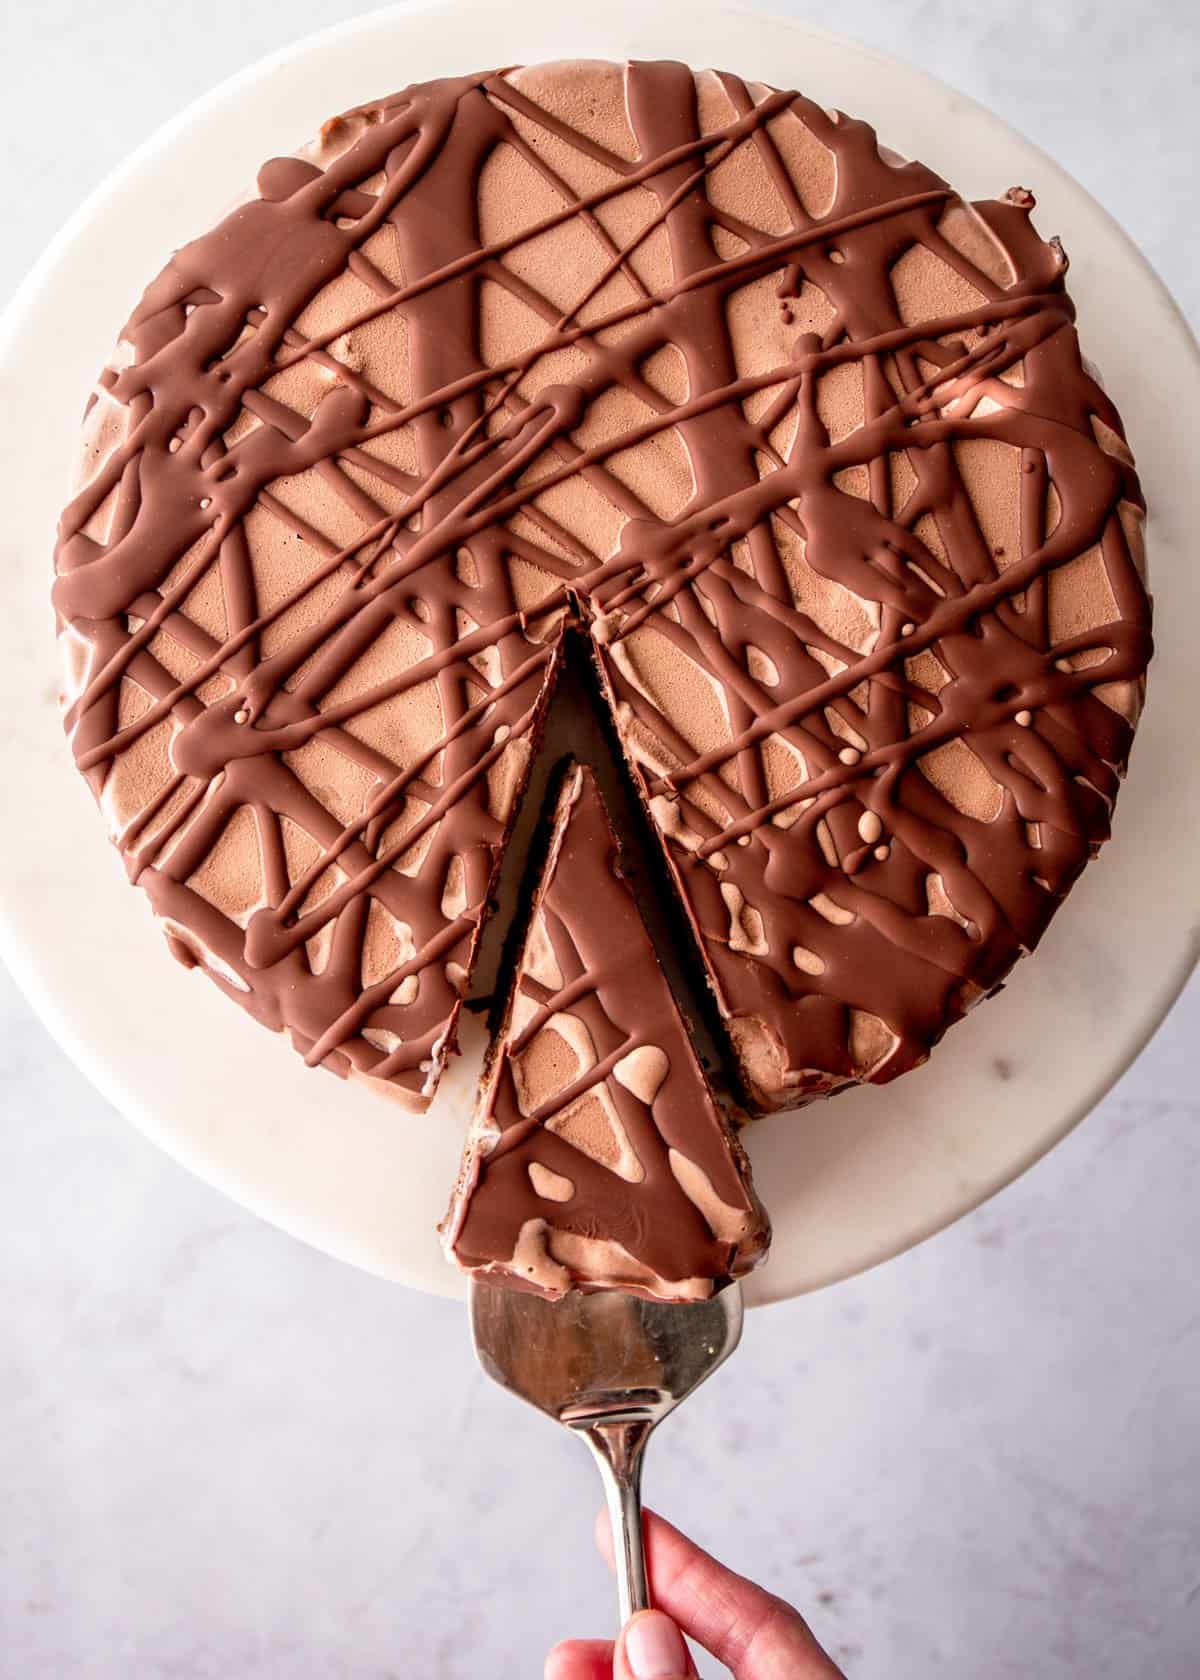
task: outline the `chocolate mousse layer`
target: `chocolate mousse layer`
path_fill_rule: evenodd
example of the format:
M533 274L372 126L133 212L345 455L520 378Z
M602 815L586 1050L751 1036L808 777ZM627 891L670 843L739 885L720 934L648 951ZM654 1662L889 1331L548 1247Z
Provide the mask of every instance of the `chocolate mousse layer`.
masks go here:
M751 1190L745 1157L721 1118L633 897L619 870L617 848L591 771L572 766L559 798L546 862L444 1234L447 1253L465 1269L493 1274L554 1297L572 1288L619 1288L671 1300L703 1299L722 1280L742 1274L763 1257L769 1238L767 1221Z
M1151 638L1141 559L1142 498L1118 415L1080 355L1061 246L1034 233L1028 191L968 205L933 171L880 148L870 127L796 94L683 65L569 62L428 83L333 119L306 153L265 163L253 195L171 261L135 310L87 411L81 483L62 520L55 587L70 739L116 842L179 955L318 1063L425 1105L437 1085L569 620L590 634L620 737L688 914L752 1107L786 1107L859 1079L887 1080L922 1061L942 1032L1032 948L1108 827L1137 717Z

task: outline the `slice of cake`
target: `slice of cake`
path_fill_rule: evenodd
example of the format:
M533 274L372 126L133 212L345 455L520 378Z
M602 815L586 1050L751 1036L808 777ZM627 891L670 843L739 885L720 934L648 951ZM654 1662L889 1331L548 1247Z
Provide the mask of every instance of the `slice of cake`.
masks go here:
M629 886L619 872L617 846L591 771L573 765L558 800L548 855L444 1231L446 1250L465 1270L492 1273L552 1297L572 1289L622 1288L658 1298L686 1300L707 1297L721 1280L747 1272L764 1254L770 1237L766 1218L753 1193L744 1154L721 1117Z

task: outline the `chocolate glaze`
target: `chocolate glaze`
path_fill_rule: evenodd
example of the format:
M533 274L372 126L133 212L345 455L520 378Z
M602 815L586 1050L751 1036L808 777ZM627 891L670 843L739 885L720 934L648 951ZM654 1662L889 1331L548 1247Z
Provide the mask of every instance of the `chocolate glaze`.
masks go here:
M769 1238L766 1220L751 1193L745 1161L722 1121L630 890L619 871L617 847L591 770L574 766L565 781L527 938L446 1230L447 1249L464 1269L495 1271L552 1295L568 1287L623 1286L663 1296L702 1297L720 1280L745 1272L763 1256ZM689 1168L721 1207L708 1216L686 1191ZM639 1055L653 1058L648 1086L626 1069ZM533 955L535 931L554 967L550 983ZM587 1060L575 1060L568 1047L582 1032ZM576 1134L569 1119L586 1103L592 1110Z
M448 1046L511 813L488 795L488 771L537 734L568 616L589 628L628 753L657 822L756 1104L792 1103L857 1077L889 1078L922 1060L942 1031L1032 946L1108 826L1133 722L1094 691L1139 683L1150 653L1149 608L1129 534L1142 500L1116 412L1080 359L1061 248L1031 230L1027 192L973 207L1011 270L1002 284L942 231L952 189L924 166L882 157L871 129L802 98L720 78L734 118L702 134L694 78L681 64L630 65L625 94L638 156L625 159L534 103L504 74L419 85L327 125L323 162L276 158L259 173L259 194L173 258L134 312L101 389L126 422L62 517L53 602L83 667L66 714L77 762L98 793L162 723L170 730L169 771L118 840L173 943L266 1024L287 1029L310 1063L366 1074L427 1101ZM278 483L312 470L326 478L358 523L348 544L291 521L320 562L286 602L263 606L248 557L247 516L261 509L287 521ZM699 751L682 709L651 697L620 654L647 630L708 675L722 698L728 738ZM731 297L766 276L785 322L815 286L833 308L827 328L797 333L778 366L739 375L728 322ZM506 239L482 241L477 206L482 172L499 145L512 146L561 199L561 208ZM606 263L565 310L533 292L506 260L527 242L579 222L605 244ZM242 807L254 813L266 900L241 926L195 890L196 873ZM962 445L986 440L1020 453L1019 553L994 552L963 470ZM847 647L803 609L781 556L781 529L803 543L806 566L878 610L874 646ZM444 733L412 761L365 745L352 727L366 709L434 682ZM657 517L623 479L617 458L671 432L685 443L696 494L676 517ZM750 147L788 208L788 227L769 233L711 199L713 170ZM895 264L918 248L970 285L977 303L907 322L896 297ZM1048 595L1056 572L1097 555L1115 608L1107 621L1053 636ZM489 364L479 340L483 281L504 287L542 317L545 333L529 351ZM833 201L819 217L806 210L771 126L790 112L837 161ZM376 389L338 351L349 335L385 319L407 335L408 395ZM366 807L349 822L289 755L319 738L375 778ZM1001 792L991 821L961 810L923 770L935 748L966 744ZM420 627L430 655L340 705L327 696L394 624ZM586 481L624 522L616 552L600 553L554 521L547 492ZM373 904L412 930L412 955L367 984L361 954ZM835 440L819 406L823 379L847 366L861 372L865 422ZM332 331L300 333L296 318L333 282L351 274L366 299ZM577 196L535 144L539 134L607 170L611 184ZM317 366L331 384L309 415L262 389L284 369ZM591 443L580 430L612 391L636 394L647 418ZM637 185L652 204L624 245L596 220L602 207ZM306 629L269 654L263 640L284 611L336 579ZM687 396L669 400L643 376L647 360L670 345L685 358ZM581 353L585 371L523 398L516 386L553 351ZM196 624L186 597L213 572L225 590L225 637ZM405 429L415 439L417 469L384 468L368 446ZM648 288L634 259L665 228L673 278ZM799 753L804 771L775 793L763 765L772 741ZM404 277L389 277L362 249L381 228L392 228ZM188 647L194 666L178 677L149 648L161 628ZM317 839L320 856L290 868L282 835L286 818ZM516 558L555 584L532 609L517 597ZM883 1023L887 1053L855 1051L859 1020ZM928 650L949 679L935 691L913 669ZM611 307L599 294L618 275L635 295ZM330 953L317 973L309 943L332 926ZM461 908L444 908L454 860L462 870ZM929 913L934 877L954 913Z

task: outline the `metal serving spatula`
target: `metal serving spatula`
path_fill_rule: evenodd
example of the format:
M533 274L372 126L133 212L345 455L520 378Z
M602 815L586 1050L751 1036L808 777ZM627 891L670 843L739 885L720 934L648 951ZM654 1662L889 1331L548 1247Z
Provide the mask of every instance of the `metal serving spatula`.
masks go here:
M731 1282L704 1303L663 1303L619 1292L569 1293L557 1302L472 1277L470 1284L471 1316L476 1353L484 1370L493 1380L584 1438L599 1465L612 1525L622 1623L649 1604L643 1547L640 1490L642 1458L651 1430L733 1353L741 1335L743 1310L740 1286Z

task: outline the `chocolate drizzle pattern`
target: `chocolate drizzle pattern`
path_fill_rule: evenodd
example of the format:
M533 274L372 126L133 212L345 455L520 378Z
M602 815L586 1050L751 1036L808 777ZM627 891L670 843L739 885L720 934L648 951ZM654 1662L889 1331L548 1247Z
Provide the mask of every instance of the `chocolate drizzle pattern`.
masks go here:
M1140 559L1141 494L1117 413L1080 358L1061 247L1035 235L1027 192L967 208L931 170L880 151L871 128L800 97L672 63L492 73L418 86L329 123L314 154L265 164L255 196L174 257L135 310L89 409L84 483L62 517L55 586L73 750L175 949L316 1063L385 1082L418 1107L435 1088L569 619L587 628L626 751L660 832L755 1105L788 1105L860 1077L888 1079L921 1061L944 1029L1030 949L1108 828L1151 646Z
M665 1298L703 1299L719 1281L748 1271L765 1254L769 1227L750 1189L742 1152L725 1129L631 892L619 873L617 847L591 772L574 766L560 796L550 849L497 1047L446 1229L446 1249L465 1269L500 1272L509 1280L554 1296L572 1288L624 1287Z

